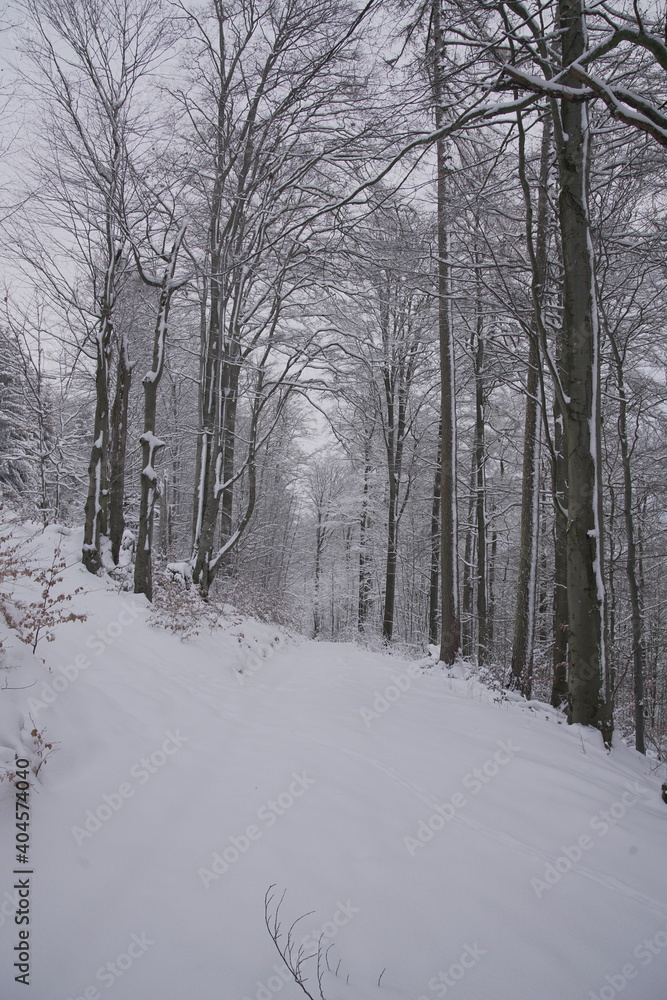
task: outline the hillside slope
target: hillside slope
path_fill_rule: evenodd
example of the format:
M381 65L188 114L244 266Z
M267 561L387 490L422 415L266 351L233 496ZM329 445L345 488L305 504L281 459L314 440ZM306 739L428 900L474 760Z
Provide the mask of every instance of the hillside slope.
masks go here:
M264 924L264 899L270 886L283 933L303 914L292 935L310 955L319 941L332 971L323 970L322 987L327 1000L421 1000L451 995L460 1000L608 1000L622 991L626 1000L664 1000L667 996L667 806L660 800L660 774L622 745L607 755L594 733L566 726L556 713L495 697L478 683L346 645L292 640L269 626L238 619L186 639L150 625L146 600L120 593L74 564L65 573L68 590L83 586L72 607L88 619L60 626L53 643L8 651L5 664L9 689L0 693L0 763L11 771L15 755L38 762L33 727L58 744L30 794L29 867L16 862L15 787L6 779L0 785L0 998L41 1000L195 1000L294 1000L305 995L289 978ZM29 881L29 988L14 979L20 929L14 921L19 880ZM305 962L306 988L318 998L315 960ZM63 551L72 564L80 539L64 535ZM60 537L50 528L40 544L47 547Z

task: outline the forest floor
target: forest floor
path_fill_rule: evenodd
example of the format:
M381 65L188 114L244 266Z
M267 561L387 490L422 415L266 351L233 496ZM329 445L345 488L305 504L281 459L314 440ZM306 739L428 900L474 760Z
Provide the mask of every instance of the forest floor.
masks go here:
M49 528L33 546L35 559L48 562L57 542L70 567L63 573L74 611L87 617L58 626L53 642L39 642L36 653L8 639L0 684L0 798L0 997L4 1000L267 1000L305 996L289 975L264 924L266 891L270 924L277 911L284 946L293 921L292 942L301 950L305 990L320 998L315 953L320 946L322 992L326 1000L422 1000L452 995L456 1000L606 1000L664 1000L667 996L667 808L659 793L664 771L621 744L607 754L596 733L568 725L549 706L506 699L469 677L463 665L448 673L432 659L411 663L349 644L309 641L230 613L218 625L184 637L152 623L148 603L83 570L76 561L80 535ZM54 745L29 794L28 850L16 824L15 757L37 765ZM15 912L28 913L29 923L16 924Z

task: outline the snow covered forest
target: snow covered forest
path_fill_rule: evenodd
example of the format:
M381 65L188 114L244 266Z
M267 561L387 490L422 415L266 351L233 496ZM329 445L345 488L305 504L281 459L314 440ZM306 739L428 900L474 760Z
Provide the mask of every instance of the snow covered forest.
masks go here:
M0 858L0 995L44 1000L97 1000L113 987L115 1000L291 1000L426 1000L434 996L503 1000L664 1000L667 911L663 898L667 744L667 297L666 288L667 10L649 1L507 0L0 0L0 825L11 824Z
M572 719L665 753L663 437L665 416L664 312L665 16L662 9L557 3L257 2L193 5L145 0L26 0L3 8L2 268L3 278L0 474L5 500L48 522L86 525L82 559L92 574L104 569L150 600L170 572L211 596L323 638L390 644L416 655L438 641L445 664L461 653L498 681L568 708Z
M85 524L82 563L153 600L177 584L318 638L356 641L417 656L437 642L446 665L462 655L493 681L568 709L570 720L599 728L608 743L614 726L641 751L666 754L663 464L665 459L664 219L666 23L663 10L562 3L426 3L251 0L195 5L144 0L27 0L3 8L2 268L0 477L6 503L45 523Z

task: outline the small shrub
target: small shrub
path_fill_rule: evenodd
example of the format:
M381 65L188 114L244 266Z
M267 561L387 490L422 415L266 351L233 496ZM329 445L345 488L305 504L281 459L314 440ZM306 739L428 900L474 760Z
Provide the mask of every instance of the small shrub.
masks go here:
M195 588L185 586L182 582L167 579L158 581L155 585L151 613L148 622L151 626L165 629L180 637L182 641L195 637L203 630L212 630L218 623L221 613L212 602L204 601Z
M229 579L220 581L216 588L216 594L224 603L228 603L242 616L255 618L265 623L274 624L293 629L298 630L302 624L300 614L293 606L284 593L270 588L265 588L255 582L240 578L233 580Z
M52 562L48 568L34 569L25 564L27 558L26 541L13 542L11 534L0 536L0 613L7 625L22 643L30 646L35 655L39 641L45 638L49 643L55 640L54 630L57 626L70 621L86 621L86 615L74 613L65 605L84 588L79 587L72 593L55 592L56 586L63 582L62 572L66 567L58 546L54 551ZM40 589L36 599L21 599L15 593L22 580L29 580ZM4 650L4 642L0 638L0 651Z
M28 751L32 756L31 769L34 776L37 777L41 768L54 753L57 752L58 746L56 742L45 740L46 729L38 730L32 718L30 720L33 726L31 733L33 744L32 752ZM8 783L15 786L18 779L17 773L9 767L5 766L4 771L0 773L0 782L7 779Z

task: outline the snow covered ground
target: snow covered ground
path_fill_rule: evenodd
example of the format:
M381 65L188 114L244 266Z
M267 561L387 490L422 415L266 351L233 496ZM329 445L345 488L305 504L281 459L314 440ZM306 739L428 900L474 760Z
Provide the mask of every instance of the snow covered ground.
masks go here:
M667 808L659 795L664 773L623 745L607 755L595 733L568 726L549 708L501 700L477 682L347 645L299 640L263 623L231 618L223 627L185 638L151 626L148 603L89 575L75 561L81 537L49 528L40 546L62 541L68 591L84 586L73 607L88 619L59 626L55 642L8 649L0 682L19 689L0 691L0 766L12 772L16 756L40 763L32 729L57 746L29 792L29 864L20 863L16 822L17 789L7 778L0 783L0 998L40 1000L294 1000L305 995L289 978L265 926L265 896L270 886L269 920L278 912L284 942L294 920L293 940L304 956L326 951L321 987L327 1000L593 1000L665 1000L667 996ZM310 995L319 998L315 958L303 966ZM28 951L29 985L15 981Z

